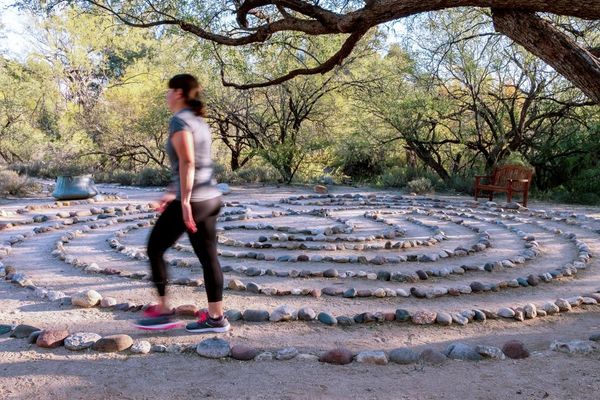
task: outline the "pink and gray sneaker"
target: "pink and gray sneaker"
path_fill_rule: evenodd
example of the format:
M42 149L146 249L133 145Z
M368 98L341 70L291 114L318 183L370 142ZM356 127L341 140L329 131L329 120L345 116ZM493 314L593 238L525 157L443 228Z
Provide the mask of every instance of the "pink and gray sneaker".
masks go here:
M134 326L139 329L146 330L168 330L180 327L183 324L179 321L177 321L173 318L175 314L174 310L168 313L161 313L157 304L149 307L144 311L143 318L135 322Z
M217 333L221 333L229 331L230 325L225 315L215 319L211 317L207 311L202 311L199 313L199 317L198 321L190 323L186 325L186 331L196 333L208 333L212 332Z

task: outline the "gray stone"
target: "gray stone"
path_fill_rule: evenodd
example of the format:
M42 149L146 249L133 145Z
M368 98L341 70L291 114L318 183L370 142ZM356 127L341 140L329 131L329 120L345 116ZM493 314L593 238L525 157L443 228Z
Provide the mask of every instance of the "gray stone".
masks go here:
M399 364L412 364L418 362L419 358L419 354L416 352L408 348L399 348L391 351L389 355L389 361Z
M222 339L216 338L212 338L201 341L196 348L196 352L201 356L214 359L227 357L230 353L231 348L229 342Z
M306 307L304 307L298 310L298 319L304 321L311 321L315 319L317 314L316 313L312 308Z
M388 360L386 354L382 351L364 351L359 353L356 357L356 361L360 363L380 365L388 365Z
M555 341L550 345L550 349L554 351L572 354L589 354L596 351L600 349L600 346L597 342L588 340L574 340L567 342L559 341Z
M467 325L469 323L469 319L463 315L461 314L456 313L452 313L452 321L457 324L463 326Z
M403 322L409 321L411 318L410 312L404 309L398 309L395 311L396 317L396 321Z
M0 324L0 335L3 335L12 331L13 327L10 325L4 324Z
M469 345L460 342L458 343L454 343L449 345L444 352L447 357L451 359L456 359L472 361L479 361L482 359L481 355L477 352L475 348Z
M332 268L324 271L323 272L323 276L326 278L335 278L339 276L339 274L337 270L333 268Z
M243 318L242 314L239 310L235 309L231 309L224 312L225 317L231 322L233 321L237 321Z
M497 313L500 317L507 318L514 318L515 316L515 311L509 308L505 307L501 308L500 308Z
M431 349L425 349L420 353L419 359L424 363L428 364L437 365L445 363L449 359L445 355L438 351Z
M299 354L298 350L294 347L289 347L291 348L285 348L277 351L275 355L275 359L280 360L290 360L294 358Z
M101 339L101 336L95 333L78 332L71 335L64 339L64 347L70 350L77 351L86 349L92 347L95 342Z
M339 316L337 317L336 317L338 325L343 326L351 326L355 324L355 323L354 319L347 316Z
M156 353L164 353L167 351L167 347L164 345L160 345L152 345L151 350L151 352Z
M600 333L598 333L591 335L589 338L589 340L597 342L600 342Z
M132 353L137 354L147 354L151 352L152 346L148 341L143 340L139 340L134 342L130 349Z
M30 344L36 344L38 337L41 335L42 331L40 330L32 332L29 336L28 335L27 342Z
M108 308L113 307L117 304L117 300L115 298L109 297L103 297L100 303L100 307L103 308Z
M274 359L274 354L271 352L263 352L254 357L255 361L270 361Z
M546 303L542 305L541 310L545 311L548 315L552 315L560 312L560 311L559 307L555 304L551 302L546 302Z
M436 318L436 323L440 325L447 326L452 324L452 317L450 314L443 312L438 312Z
M276 308L271 314L269 319L271 322L275 322L295 320L297 318L297 314L296 310L292 307L288 305L283 305Z
M330 314L325 312L322 312L318 314L317 318L321 323L332 326L337 324L337 319Z
M251 322L264 322L269 320L269 312L265 310L260 310L248 309L243 312L243 317L244 321Z
M37 331L42 331L39 328L28 325L22 324L23 325L18 325L12 332L9 337L11 337L19 339L23 339L28 338L30 334Z
M254 282L251 282L246 285L246 290L250 292L255 293L257 294L261 292L261 286Z
M572 310L572 306L571 305L567 300L563 299L557 299L555 302L555 304L559 309L562 312L567 312Z
M229 289L235 291L242 291L246 290L246 286L244 283L237 279L233 279L229 281L228 286Z
M530 303L523 308L523 311L525 318L530 319L537 317L537 310L535 305Z
M504 360L506 357L500 348L492 346L484 345L479 345L474 349L484 358L502 360Z

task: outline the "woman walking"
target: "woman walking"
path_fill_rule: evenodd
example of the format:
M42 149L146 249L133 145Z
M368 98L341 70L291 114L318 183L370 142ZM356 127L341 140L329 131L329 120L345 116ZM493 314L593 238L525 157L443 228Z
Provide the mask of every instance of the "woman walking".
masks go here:
M161 214L150 235L147 249L152 271L152 278L159 295L159 305L149 307L144 314L144 318L136 322L137 328L151 330L164 330L178 327L180 323L174 320L174 311L167 306L166 290L167 274L164 254L179 238L186 230L195 253L202 265L208 302L208 312L201 313L198 321L187 325L186 330L193 332L225 332L231 327L223 313L223 276L217 255L217 246L216 224L221 205L221 194L213 185L213 171L210 151L211 145L211 135L209 127L205 121L205 105L200 99L200 88L196 78L188 74L181 74L173 77L168 83L167 104L173 115L170 121L166 149L171 165L172 183L160 202L158 210Z

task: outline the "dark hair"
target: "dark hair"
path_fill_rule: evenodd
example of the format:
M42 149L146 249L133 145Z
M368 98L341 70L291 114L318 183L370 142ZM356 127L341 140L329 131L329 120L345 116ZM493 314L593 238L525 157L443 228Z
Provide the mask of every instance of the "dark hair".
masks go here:
M197 80L195 77L189 74L178 74L171 78L168 83L168 88L173 89L181 89L185 100L185 104L191 108L197 116L206 117L206 106L205 102L201 100L201 89Z

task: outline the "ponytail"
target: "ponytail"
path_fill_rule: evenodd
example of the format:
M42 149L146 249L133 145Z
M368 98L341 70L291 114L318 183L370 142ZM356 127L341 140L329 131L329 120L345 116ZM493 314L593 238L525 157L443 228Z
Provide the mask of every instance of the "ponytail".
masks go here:
M180 74L174 76L169 80L168 87L171 89L182 89L184 99L186 105L191 108L195 115L202 117L207 117L206 104L201 98L201 90L198 82L196 78L189 74Z

